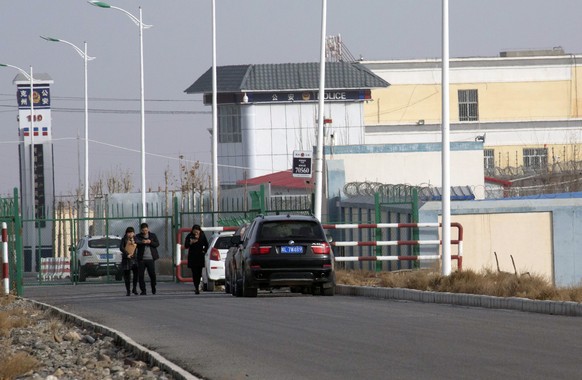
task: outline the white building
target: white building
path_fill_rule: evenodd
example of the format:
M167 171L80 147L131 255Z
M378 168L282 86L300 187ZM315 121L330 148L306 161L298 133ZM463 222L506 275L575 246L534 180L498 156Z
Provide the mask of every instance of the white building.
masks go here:
M294 150L312 150L316 143L318 108L319 63L289 63L285 64L270 64L227 66L217 68L218 106L218 159L220 184L224 187L234 186L237 180L247 179L285 170L291 168ZM389 83L381 79L363 66L356 63L326 62L325 101L325 145L359 145L365 142L363 104L371 99L371 88L388 87ZM205 105L212 105L212 73L210 69L187 88L186 93L203 93Z

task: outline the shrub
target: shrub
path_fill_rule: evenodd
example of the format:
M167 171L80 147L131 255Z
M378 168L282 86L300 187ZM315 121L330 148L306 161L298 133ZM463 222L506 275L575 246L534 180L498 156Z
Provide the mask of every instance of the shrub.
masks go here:
M505 297L519 297L540 300L552 300L582 302L582 287L555 288L544 276L527 274L519 275L511 273L486 270L479 272L468 270L454 272L449 276L442 276L433 269L423 270L415 270L384 272L377 272L362 270L336 270L336 279L338 284L361 286L372 286L413 289L430 291L477 294Z

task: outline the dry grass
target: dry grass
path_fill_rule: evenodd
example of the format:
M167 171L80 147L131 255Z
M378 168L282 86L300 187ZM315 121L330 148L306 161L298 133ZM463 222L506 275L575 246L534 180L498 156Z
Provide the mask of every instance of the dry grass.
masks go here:
M15 301L15 296L1 294L0 298L0 305L4 310L0 311L0 352L3 352L0 367L0 380L11 380L23 375L30 371L35 369L39 366L39 362L32 356L25 352L19 352L11 353L10 350L11 341L9 337L12 329L27 327L33 322L25 309L18 307L8 307Z
M11 380L21 376L32 370L38 368L39 362L33 357L27 353L23 352L17 352L2 359L2 364L0 367L0 380Z
M30 318L29 318L24 310L20 308L12 308L4 311L0 311L0 338L10 336L10 331L14 328L18 328L27 327L31 322ZM4 296L6 295L0 297L0 306L5 306L12 302L15 299L11 296Z
M550 300L582 302L582 286L577 287L559 288L554 287L544 277L535 275L518 275L502 272L495 272L487 270L478 273L471 270L465 270L461 272L454 272L449 276L444 276L433 270L423 270L388 272L378 272L354 270L336 270L337 283L347 285L401 288L443 292L478 294L505 297L519 297L540 300Z

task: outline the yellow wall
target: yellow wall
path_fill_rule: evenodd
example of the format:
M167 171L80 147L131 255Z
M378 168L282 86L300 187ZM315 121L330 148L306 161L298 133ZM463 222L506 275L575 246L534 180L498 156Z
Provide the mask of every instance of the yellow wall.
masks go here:
M577 118L582 116L582 67L575 67L572 71L572 86L571 84L572 92L572 117Z
M503 213L460 215L454 215L451 221L460 223L464 228L463 255L463 269L471 269L478 272L485 268L497 271L497 265L494 253L497 253L500 271L515 273L510 256L513 256L518 274L530 273L543 276L553 282L552 216L550 212L533 212L531 213Z
M523 165L523 148L542 148L546 147L548 151L548 166L558 163L582 161L582 144L566 144L547 144L520 146L511 145L505 146L497 146L491 147L485 146L484 149L494 149L494 166L500 168L515 167L519 167Z
M450 122L459 122L458 103L458 90L473 89L478 89L479 121L512 121L564 119L577 116L578 112L576 104L582 105L582 101L576 101L576 87L568 81L555 81L551 82L487 83L454 85L450 85ZM392 85L385 89L377 89L372 91L373 102L369 102L364 105L365 119L365 125L402 124L413 124L420 120L425 120L425 123L440 123L441 117L441 92L440 85L431 84L423 85ZM582 95L582 84L577 92Z

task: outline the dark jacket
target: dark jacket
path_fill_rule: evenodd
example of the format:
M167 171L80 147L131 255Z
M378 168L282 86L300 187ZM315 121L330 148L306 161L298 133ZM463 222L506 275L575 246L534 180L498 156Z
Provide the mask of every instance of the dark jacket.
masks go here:
M146 245L150 247L151 253L154 260L158 260L159 256L157 248L159 245L159 241L156 235L150 231L148 234L148 239L151 240L151 243L147 244L142 241L147 240L141 232L135 235L135 241L137 244L137 260L142 261Z
M195 237L191 232L186 236L185 241L184 247L188 250L188 268L199 267L205 267L205 254L208 248L209 243L204 233L205 232L201 232L198 241L194 243L190 244L190 239Z
M137 267L137 250L135 251L133 256L129 257L128 253L125 249L128 240L127 236L124 236L121 241L120 245L120 249L122 253L121 269L124 270L129 270L133 269Z

